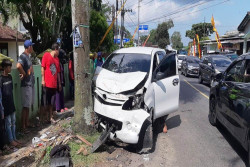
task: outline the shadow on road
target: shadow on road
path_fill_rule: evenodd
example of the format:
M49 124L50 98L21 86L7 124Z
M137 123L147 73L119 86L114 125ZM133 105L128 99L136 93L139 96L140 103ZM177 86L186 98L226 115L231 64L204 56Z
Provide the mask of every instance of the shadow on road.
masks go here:
M180 126L181 122L180 115L176 115L168 119L164 118L160 118L155 121L153 128L153 148L151 152L154 152L155 150L158 137L159 134L162 133L163 133L164 122L166 119L166 123L168 130L168 131L179 126Z
M246 150L245 152L245 150L241 145L230 133L223 125L219 124L217 127L217 128L220 132L230 145L233 149L238 155L239 156L235 158L230 160L230 164L232 164L232 166L236 166L237 162L241 160L239 159L242 159L246 166L247 167L247 163L248 159L247 156L248 154Z

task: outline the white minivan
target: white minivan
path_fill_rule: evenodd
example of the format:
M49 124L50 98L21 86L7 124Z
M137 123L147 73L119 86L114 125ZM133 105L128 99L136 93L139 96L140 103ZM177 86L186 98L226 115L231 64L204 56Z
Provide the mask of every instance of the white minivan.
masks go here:
M148 148L143 151L151 149L144 143L152 143L152 125L156 119L167 115L178 110L179 104L179 94L180 84L177 63L177 55L174 53L167 55L163 49L146 47L133 47L120 49L114 52L109 56L101 67L97 67L92 83L94 99L94 110L96 117L97 128L106 131L112 127L108 135L111 140L120 141L131 144L143 144L142 149L148 147Z

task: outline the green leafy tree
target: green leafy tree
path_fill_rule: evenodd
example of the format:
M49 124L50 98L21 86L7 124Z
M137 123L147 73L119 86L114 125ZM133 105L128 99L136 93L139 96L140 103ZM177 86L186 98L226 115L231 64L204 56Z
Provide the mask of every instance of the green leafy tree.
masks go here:
M126 48L131 47L135 46L134 45L133 41L130 41L124 44L125 49Z
M181 41L181 36L180 32L175 31L172 35L171 37L172 47L177 50L179 50L183 48L183 43Z
M15 6L17 12L26 30L28 30L30 36L33 42L35 43L34 50L39 53L43 51L48 48L50 48L52 43L55 42L57 37L59 37L60 32L64 33L63 32L64 27L62 27L63 18L66 14L65 10L68 5L70 6L70 0L7 0L7 4ZM5 8L0 11L7 13L4 20L8 19L9 14L7 11L10 9ZM5 3L5 0L0 0L0 3Z
M172 20L168 20L170 21L164 22L162 24L158 24L158 26L156 30L155 39L157 42L158 40L158 45L160 48L164 48L168 45L170 44L169 34L168 30L173 27L174 27L173 21Z
M97 48L99 43L103 37L109 26L108 25L106 19L103 14L94 10L91 11L90 20L90 50L93 51ZM111 30L107 35L105 39L99 49L103 51L109 52L112 51L113 45L114 45L113 36L113 31Z
M193 24L191 30L187 30L186 33L186 37L190 37L188 38L192 39L196 38L195 35L198 34L200 39L202 39L204 37L208 37L209 35L209 34L213 33L213 28L211 24L212 23L200 23L196 24Z
M143 44L145 42L148 36L147 35L143 35L141 37L140 35L140 40Z

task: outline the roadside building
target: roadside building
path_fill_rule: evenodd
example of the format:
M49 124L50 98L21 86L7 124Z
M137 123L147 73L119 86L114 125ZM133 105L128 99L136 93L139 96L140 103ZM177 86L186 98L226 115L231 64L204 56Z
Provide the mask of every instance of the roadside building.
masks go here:
M238 31L242 33L243 38L244 42L243 43L243 53L250 52L250 10L246 15L244 19L242 21L238 27Z
M22 33L19 32L6 25L3 25L1 22L0 25L0 53L13 59L14 60L12 68L16 68L16 65L19 54L23 52L24 50L24 42L25 40Z
M246 16L244 18L238 27L238 29L233 31L229 31L220 37L220 40L223 47L223 51L228 52L234 52L240 55L249 51L250 47L250 12L247 12ZM214 38L214 40L209 40L203 41L200 43L204 44L203 54L211 53L216 52L220 52L217 47L217 42Z

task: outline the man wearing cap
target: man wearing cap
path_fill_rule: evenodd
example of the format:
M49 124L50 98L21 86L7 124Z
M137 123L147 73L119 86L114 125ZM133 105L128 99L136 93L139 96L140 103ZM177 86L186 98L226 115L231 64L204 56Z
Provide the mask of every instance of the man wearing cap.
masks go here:
M21 90L22 106L23 106L21 118L22 120L22 129L24 133L28 133L29 131L26 129L30 126L29 123L29 109L34 102L34 84L35 82L34 73L31 60L30 59L30 55L33 51L33 47L34 43L33 44L30 40L26 40L24 43L24 46L25 50L19 57L17 65L17 68L20 74L21 84Z

